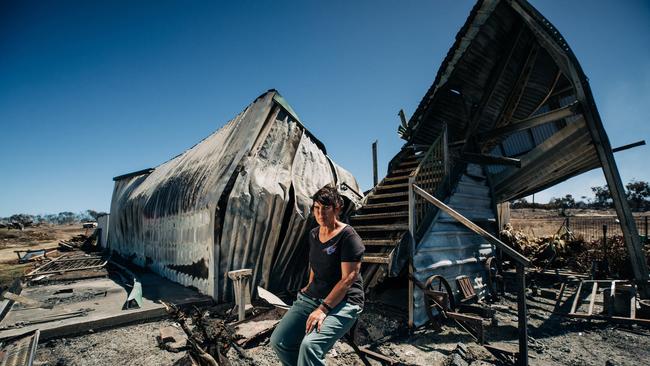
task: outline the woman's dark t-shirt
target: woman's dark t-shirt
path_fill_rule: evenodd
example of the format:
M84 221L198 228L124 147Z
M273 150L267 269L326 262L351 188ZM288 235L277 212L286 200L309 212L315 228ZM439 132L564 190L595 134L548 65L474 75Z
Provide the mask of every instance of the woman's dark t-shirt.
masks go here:
M310 249L309 258L311 268L314 272L314 279L304 293L312 298L325 299L332 289L341 278L341 262L361 262L365 248L361 238L352 227L348 225L332 238L323 244L319 238L319 226L310 231L309 240ZM349 303L363 307L364 299L363 282L360 273L349 289L344 299Z

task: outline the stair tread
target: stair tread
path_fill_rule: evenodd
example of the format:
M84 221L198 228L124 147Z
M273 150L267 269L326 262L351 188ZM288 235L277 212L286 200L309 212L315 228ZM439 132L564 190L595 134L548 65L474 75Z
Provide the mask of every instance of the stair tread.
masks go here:
M405 175L401 176L385 177L383 180L383 182L386 182L400 180L408 180L409 175Z
M411 167L413 168L396 169L391 171L389 174L404 173L409 173L416 169L414 168L416 167Z
M388 264L390 261L390 253L365 253L362 259L363 264L364 263L371 263Z
M404 182L404 183L391 184L387 184L385 185L381 184L376 187L376 190L383 190L399 188L408 188L408 182Z
M364 245L367 246L395 246L399 243L399 239L366 239L368 240L363 240Z
M408 211L400 211L396 212L377 213L371 214L359 214L351 217L352 220L374 219L379 218L383 218L404 217L408 217Z
M407 161L403 161L399 163L398 167L416 167L418 166L420 162L417 160L411 160Z
M389 207L408 206L408 201L399 201L397 202L376 203L368 204L364 205L361 209L362 209L384 208Z
M404 230L408 230L408 224L389 224L385 225L356 225L355 228L356 231L389 231Z
M370 194L367 199L378 199L383 198L394 197L407 196L408 192L406 191L402 191L404 192L381 193L377 194L377 193Z

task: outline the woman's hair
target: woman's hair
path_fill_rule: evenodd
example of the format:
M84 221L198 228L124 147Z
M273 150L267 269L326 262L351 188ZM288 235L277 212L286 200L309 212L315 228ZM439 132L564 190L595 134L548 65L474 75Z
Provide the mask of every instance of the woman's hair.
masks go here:
M322 205L326 206L339 207L343 207L344 203L343 199L334 186L328 184L320 189L314 194L312 198L314 203L318 202Z

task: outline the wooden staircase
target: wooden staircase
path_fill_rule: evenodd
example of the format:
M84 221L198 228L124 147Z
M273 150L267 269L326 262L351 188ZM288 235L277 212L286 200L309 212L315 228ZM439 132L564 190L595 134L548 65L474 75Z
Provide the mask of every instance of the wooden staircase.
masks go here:
M401 160L373 190L367 197L363 205L350 219L350 223L361 237L365 245L366 249L363 261L362 275L364 279L366 288L372 287L382 280L385 275L389 270L393 256L404 235L408 230L408 182L409 176L418 166L421 154L411 152L404 156Z

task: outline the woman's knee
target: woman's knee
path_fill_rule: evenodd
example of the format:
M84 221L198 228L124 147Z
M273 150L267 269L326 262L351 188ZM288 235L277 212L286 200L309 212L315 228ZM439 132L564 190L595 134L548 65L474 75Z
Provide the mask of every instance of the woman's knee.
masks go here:
M307 355L312 355L322 359L325 352L324 351L322 342L318 342L310 337L306 336L302 341L300 345L300 354Z
M277 330L279 329L277 327L276 329L272 334L270 338L269 342L271 346L274 350L278 350L278 348L281 343L282 337Z

